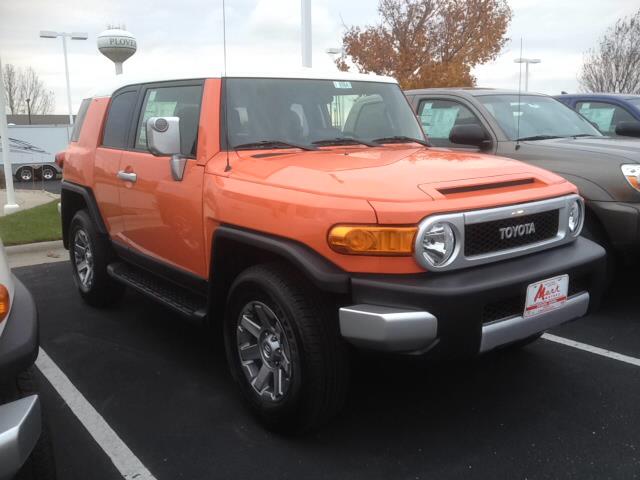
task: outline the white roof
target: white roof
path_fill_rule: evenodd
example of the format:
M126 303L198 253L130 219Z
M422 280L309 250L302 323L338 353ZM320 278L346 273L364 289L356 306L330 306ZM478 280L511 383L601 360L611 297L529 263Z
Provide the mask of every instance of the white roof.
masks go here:
M346 81L363 81L383 83L398 83L393 77L368 74L334 71L321 71L306 68L298 70L249 72L239 71L229 71L225 74L219 71L209 72L180 73L147 75L143 77L122 75L114 77L113 80L91 91L85 98L108 97L115 91L124 86L155 82L208 78L273 78L296 79L312 79Z

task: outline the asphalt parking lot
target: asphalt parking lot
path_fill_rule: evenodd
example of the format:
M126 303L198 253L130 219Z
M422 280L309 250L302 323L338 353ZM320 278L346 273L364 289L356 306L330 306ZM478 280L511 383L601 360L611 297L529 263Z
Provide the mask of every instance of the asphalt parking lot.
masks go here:
M61 180L59 179L49 181L45 181L41 179L35 179L31 182L14 182L14 188L18 190L44 190L51 193L57 194L61 194Z
M264 431L245 411L228 375L220 342L138 294L129 293L118 307L104 312L85 306L75 291L67 262L15 269L16 274L34 294L40 311L42 348L156 479L225 479L230 478L299 479L554 478L635 478L640 476L640 367L543 339L517 352L498 352L468 363L422 367L388 359L362 359L358 364L347 409L331 425L311 435L295 438L281 437ZM600 311L555 331L554 334L640 359L640 328L635 281L631 273L618 278ZM61 479L122 479L109 458L44 377L40 377Z

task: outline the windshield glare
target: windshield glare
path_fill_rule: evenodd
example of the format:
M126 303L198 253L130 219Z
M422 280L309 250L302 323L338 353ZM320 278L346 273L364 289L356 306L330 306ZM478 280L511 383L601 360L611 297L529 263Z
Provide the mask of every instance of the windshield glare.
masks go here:
M227 107L228 142L231 149L246 144L269 141L288 142L305 145L342 138L350 138L367 141L384 137L405 136L423 140L424 136L416 118L397 84L355 81L292 79L228 78L225 82ZM278 145L274 148L292 148L286 145Z
M590 136L601 136L600 132L585 119L577 113L556 100L551 98L542 96L524 95L520 96L520 101L517 95L490 95L477 97L480 101L495 118L507 137L512 141L525 138L543 136L555 137Z

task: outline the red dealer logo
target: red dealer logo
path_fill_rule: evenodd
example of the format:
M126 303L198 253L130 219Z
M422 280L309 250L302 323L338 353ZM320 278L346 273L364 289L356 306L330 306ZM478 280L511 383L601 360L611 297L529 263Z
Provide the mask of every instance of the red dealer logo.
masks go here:
M560 286L556 285L553 289L549 290L546 289L544 284L541 284L539 287L537 292L534 298L534 302L536 302L540 300L544 301L545 300L550 296L560 293Z

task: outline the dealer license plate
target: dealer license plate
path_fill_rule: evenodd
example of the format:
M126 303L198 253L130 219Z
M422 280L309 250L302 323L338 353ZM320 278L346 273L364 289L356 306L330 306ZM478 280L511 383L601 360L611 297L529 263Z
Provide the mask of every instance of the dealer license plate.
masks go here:
M536 316L556 309L560 307L566 302L568 293L569 276L565 274L552 278L533 283L528 286L523 316L524 318Z

